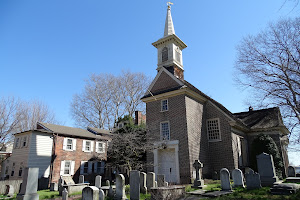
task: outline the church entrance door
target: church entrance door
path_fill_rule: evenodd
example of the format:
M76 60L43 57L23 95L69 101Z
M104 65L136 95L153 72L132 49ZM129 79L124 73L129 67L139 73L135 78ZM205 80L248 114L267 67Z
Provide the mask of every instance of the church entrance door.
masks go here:
M165 149L160 149L158 152L158 174L164 174L165 176L165 181L173 183L175 183L178 181L177 178L177 172L175 158L175 148L169 148Z

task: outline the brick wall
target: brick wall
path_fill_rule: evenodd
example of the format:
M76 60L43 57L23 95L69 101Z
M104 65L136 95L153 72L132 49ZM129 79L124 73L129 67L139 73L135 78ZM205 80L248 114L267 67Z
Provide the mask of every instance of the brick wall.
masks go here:
M151 90L152 93L154 93L168 89L180 86L178 84L178 83L167 74L164 72L162 72L162 73L154 85Z

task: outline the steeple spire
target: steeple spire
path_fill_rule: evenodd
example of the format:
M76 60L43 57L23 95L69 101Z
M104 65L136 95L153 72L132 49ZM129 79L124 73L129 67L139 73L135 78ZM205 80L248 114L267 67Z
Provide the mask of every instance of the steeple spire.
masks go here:
M175 34L174 26L173 23L171 13L171 6L169 6L173 3L169 2L168 3L167 14L165 23L164 36L164 37L170 35Z

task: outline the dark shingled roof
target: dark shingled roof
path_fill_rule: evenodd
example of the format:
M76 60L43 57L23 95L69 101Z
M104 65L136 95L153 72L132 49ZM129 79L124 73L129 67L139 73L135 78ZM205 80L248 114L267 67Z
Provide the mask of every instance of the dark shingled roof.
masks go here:
M284 126L281 116L280 111L278 107L272 107L274 108L270 108L258 110L254 110L246 112L235 113L233 114L236 118L240 119L243 123L252 129L270 128Z

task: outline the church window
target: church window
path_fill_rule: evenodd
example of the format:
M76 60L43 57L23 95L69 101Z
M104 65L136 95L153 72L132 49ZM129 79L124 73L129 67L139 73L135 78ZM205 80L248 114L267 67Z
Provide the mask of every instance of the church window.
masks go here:
M170 131L169 122L161 122L160 126L161 124L160 130L161 128L161 136L162 140L170 140Z
M176 49L175 54L175 59L179 62L181 62L181 55L178 49L177 51Z
M208 119L207 122L207 126L208 140L212 142L215 141L221 141L220 126L219 119L217 118L215 119Z
M162 100L161 103L161 111L168 111L168 100L166 99L164 100Z
M162 50L162 62L164 62L168 60L168 48L166 47L165 46Z

